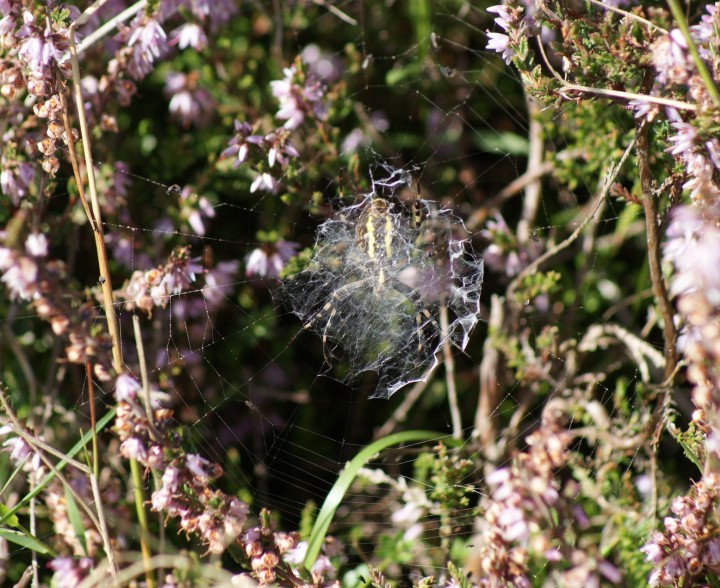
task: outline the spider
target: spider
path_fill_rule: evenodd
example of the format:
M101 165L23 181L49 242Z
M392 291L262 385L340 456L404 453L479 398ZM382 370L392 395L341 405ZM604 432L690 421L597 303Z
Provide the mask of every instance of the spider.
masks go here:
M428 255L419 248L421 214L414 208L411 215L395 212L395 206L384 198L372 196L357 207L352 207L340 217L334 231L323 231L331 239L333 256L325 261L342 269L337 274L325 302L304 320L304 330L313 330L322 335L324 357L329 363L334 351L330 344L331 339L340 344L350 356L367 361L372 354L385 358L401 353L415 355L414 363L421 365L427 363L427 354L432 353L431 344L439 335L439 326L413 285L423 271L427 273L433 263ZM328 238L321 244L315 259L323 261ZM352 241L348 243L341 240L351 236ZM318 268L312 268L306 271L316 272Z
M345 383L354 383L364 371L372 371L378 374L378 386L370 397L388 397L405 384L426 378L438 362L437 350L445 339L463 350L479 316L479 298L482 279L482 260L473 253L468 241L452 237L463 224L446 210L436 211L423 201L406 204L392 194L387 197L372 193L355 205L347 207L319 226L312 256L305 269L283 280L278 294L284 304L301 319L304 331L312 330L322 336L323 352L327 366L342 363L346 368ZM437 321L442 304L456 317L444 333Z

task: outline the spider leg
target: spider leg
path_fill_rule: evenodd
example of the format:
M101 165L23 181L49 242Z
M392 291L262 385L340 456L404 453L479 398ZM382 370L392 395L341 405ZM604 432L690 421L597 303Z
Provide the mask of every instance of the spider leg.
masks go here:
M303 330L314 329L316 324L321 321L323 316L329 315L322 330L323 355L326 362L330 361L330 353L328 353L328 334L333 320L336 316L338 312L338 308L337 304L345 297L354 291L362 287L369 280L363 279L345 285L334 291L329 297L324 305L311 316L303 326ZM316 332L321 332L318 328Z
M428 337L425 330L428 325L432 325L434 332L438 332L440 328L437 322L426 308L421 308L415 317L417 328L418 347L417 350L420 354L431 337Z

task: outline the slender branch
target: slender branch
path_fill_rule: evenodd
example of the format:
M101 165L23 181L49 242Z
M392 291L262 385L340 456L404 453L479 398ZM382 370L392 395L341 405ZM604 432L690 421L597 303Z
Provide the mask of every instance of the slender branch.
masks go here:
M494 294L491 299L488 323L488 333L483 346L483 357L479 368L480 376L480 395L476 412L472 436L480 441L481 447L486 453L496 439L497 425L496 411L499 401L498 375L500 364L500 353L494 343L492 334L500 332L504 322L504 298Z
M531 235L531 229L534 224L541 197L541 188L540 175L536 175L534 179L527 184L524 195L522 215L517 227L518 242L522 245L527 243ZM530 143L527 172L542 168L544 149L543 129L541 124L538 120L539 108L537 102L526 93L526 100L530 124L529 139Z
M698 109L697 105L676 100L654 96L647 94L642 94L597 88L580 85L563 83L565 90L574 91L578 91L618 98L625 100L637 100L645 102L674 107L679 110L695 111Z
M148 519L145 507L145 502L143 490L143 476L137 460L131 458L130 463L134 486L135 506L140 527L140 535L141 551L145 567L146 580L149 588L154 588L153 569L151 563L152 554L149 545L149 530ZM153 414L150 393L150 387L139 316L134 312L133 317L133 327L141 374L142 384L142 394L147 420L152 434L159 438L153 423ZM154 482L157 486L156 478Z
M462 421L458 403L457 391L455 380L455 369L454 359L450 345L449 336L449 326L447 304L443 301L440 306L440 323L443 340L442 346L443 354L449 405L453 430L453 438L458 439L462 439Z
M93 455L93 474L98 477L99 473L99 452L97 434L94 389L92 377L92 367L90 361L85 364L86 370L86 376L88 391L88 400L90 413Z
M85 115L80 78L80 72L76 46L74 28L81 22L80 18L68 28L68 39L72 66L74 94L84 153L86 169L94 222L94 234L100 272L104 306L108 328L112 343L113 367L118 374L122 372L122 359L118 324L114 308L113 293L106 253L101 216L90 143L90 136ZM70 150L73 150L71 135L68 139ZM100 5L99 1L91 7L95 9Z
M313 0L314 3L325 8L334 15L341 20L346 23L352 26L358 26L358 21L340 10L331 3L330 3L325 0Z
M556 91L561 95L571 100L562 93L568 91L576 91L622 99L627 101L632 100L642 101L666 106L670 106L679 110L683 110L696 111L698 108L696 104L644 94L640 94L601 88L595 88L587 86L569 83L555 70L547 56L542 42L537 44L546 66L554 77L564 88Z
M653 193L652 184L652 176L649 161L650 155L649 150L648 125L640 121L637 126L636 135L638 165L640 182L642 193L642 202L645 214L647 231L648 260L651 280L655 297L663 322L663 330L665 361L665 378L673 373L677 364L676 341L677 334L674 322L674 314L662 274L660 248L660 235L658 219L658 207L656 197Z
M150 387L146 360L139 317L136 312L132 314L133 323L133 328L139 363L141 376L143 401L146 414L148 421L153 425L153 412L150 394ZM157 434L155 430L153 433Z

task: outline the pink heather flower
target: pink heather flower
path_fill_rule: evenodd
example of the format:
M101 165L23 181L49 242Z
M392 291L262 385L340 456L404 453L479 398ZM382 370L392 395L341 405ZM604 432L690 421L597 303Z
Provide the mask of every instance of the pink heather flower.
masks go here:
M241 122L235 119L234 123L235 129L235 134L228 144L229 145L221 154L221 158L231 157L236 155L237 157L233 165L236 168L247 159L250 145L263 145L265 140L263 136L259 135L253 135L251 125L246 122Z
M280 186L276 179L268 173L264 172L263 173L259 173L253 181L250 187L250 192L253 193L259 189L263 189L274 194Z
M697 133L697 129L691 124L683 122L672 122L672 127L676 130L676 134L670 137L670 140L674 145L667 150L674 155L678 155L686 158L690 155L696 144Z
M94 563L91 558L85 557L77 559L70 557L59 557L52 560L48 563L48 567L56 573L53 576L53 585L59 588L68 588L78 586L93 568Z
M163 488L171 492L176 492L178 488L180 479L180 471L175 466L169 466L165 471L162 476L162 482Z
M116 400L119 402L124 402L131 403L135 402L137 398L137 394L141 389L141 385L131 376L129 374L123 373L116 379L115 394Z
M38 273L38 268L35 262L31 259L23 256L17 257L5 248L0 248L0 269L4 272L1 280L10 291L10 298L15 299L19 298L29 300L37 293L37 286L36 281Z
M657 73L657 82L663 85L674 84L682 85L686 83L695 70L694 65L688 54L686 41L679 29L673 29L670 33L659 38L653 45L651 59Z
M159 23L155 19L142 16L134 20L131 26L133 30L127 42L128 47L133 48L132 58L128 66L128 71L132 77L138 80L143 78L152 71L155 60L161 57L168 49L166 34Z
M510 37L502 33L488 32L487 34L489 39L486 48L501 54L502 57L506 64L510 64L515 53L510 44Z
M8 14L1 19L0 20L0 49L7 51L9 51L15 47L17 41L14 33L16 28L16 20L14 15ZM0 12L1 15L6 13Z
M198 455L194 454L187 454L185 464L187 468L195 477L197 482L201 484L205 484L210 480L205 468L210 462Z
M195 194L192 187L188 185L183 188L180 195L183 216L187 218L188 222L195 233L203 237L206 231L204 219L215 217L215 210L211 203L206 197Z
M716 537L712 537L706 544L706 550L703 556L703 561L707 566L715 568L720 562L720 538Z
M719 12L717 3L706 5L707 14L702 16L700 22L696 25L690 27L691 35L697 44L699 53L703 59L710 60L713 56L713 52L707 45L715 45L716 49L720 41L717 34L719 24L718 19Z
M308 546L308 541L300 541L294 549L290 549L283 555L283 559L288 563L296 566L301 565L303 561L307 552Z
M343 63L341 59L333 54L325 52L316 44L310 44L303 49L301 53L303 63L307 65L308 71L310 74L327 83L331 83L337 81L341 76L343 67Z
M341 144L341 154L348 154L356 152L361 147L369 145L371 143L371 139L359 128L355 128L344 138Z
M10 460L16 465L18 465L33 454L31 447L20 437L11 437L3 442L2 446L9 452Z
M651 122L659 112L659 106L647 100L637 99L628 101L628 106L634 111L634 118L648 118Z
M186 128L194 123L202 126L206 123L212 113L215 103L209 91L197 85L197 75L187 75L177 72L169 72L166 77L164 92L170 99L169 109L172 116L176 119Z
M498 522L503 531L503 539L508 542L517 541L522 544L526 543L530 535L530 528L521 509L517 508L504 508L499 517Z
M268 151L268 163L270 167L273 167L276 161L280 162L282 166L287 166L291 157L296 158L300 156L299 152L295 148L287 139L287 132L274 132L265 136L265 141L270 147Z
M165 488L161 488L161 489L153 492L151 499L152 510L158 512L163 511L167 508L170 503L172 499L172 493L169 489Z
M0 172L0 189L4 195L8 196L15 206L19 205L21 198L27 195L28 189L35 176L35 169L29 162L8 162L4 155L0 164L2 168Z
M47 256L48 250L48 244L46 236L42 234L33 233L28 236L25 243L26 252L30 255L36 257L43 257Z
M170 35L169 45L177 45L181 50L191 46L195 51L201 51L208 46L208 40L203 29L198 24L192 23L185 23L171 32Z
M716 271L720 264L720 231L712 223L703 221L698 210L690 206L681 206L672 211L672 218L667 231L668 238L663 247L664 257L671 261L675 267L675 274L671 280L671 293L678 295L698 289L702 291L709 302L716 306L720 305L720 274Z
M510 30L511 26L510 22L512 19L508 11L507 7L503 4L497 5L487 8L487 12L498 14L498 17L494 19L494 22L504 30L506 31Z
M121 443L120 448L121 455L128 459L134 459L143 464L146 463L148 455L147 450L142 442L137 437L130 437Z
M325 107L322 101L324 94L320 83L308 77L305 81L304 85L300 85L296 80L297 71L296 65L283 69L284 79L270 82L272 94L279 100L280 108L275 116L279 119L286 121L284 127L290 130L297 128L302 124L306 116L313 116L321 120L325 115Z
M271 277L278 277L287 261L296 254L299 245L294 242L280 241L274 245L274 250L263 247L257 248L250 253L246 259L246 270L245 272L248 277L255 276L262 278Z
M219 308L232 292L234 284L234 279L239 269L239 264L238 260L219 262L215 267L207 271L205 275L205 288L203 288L202 293L208 307L211 311Z
M34 17L31 12L24 10L23 15L24 26L18 31L17 37L24 39L17 54L24 61L32 76L39 79L45 77L50 66L54 62L60 65L70 58L66 55L67 43L65 37L47 28L43 29L34 22Z

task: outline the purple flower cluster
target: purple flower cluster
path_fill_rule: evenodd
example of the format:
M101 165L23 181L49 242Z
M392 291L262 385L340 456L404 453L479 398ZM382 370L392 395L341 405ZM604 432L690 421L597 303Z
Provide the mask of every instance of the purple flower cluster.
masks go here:
M68 342L65 348L65 358L68 362L83 364L92 363L95 375L102 381L107 381L110 377L110 360L108 343L104 334L90 335L90 326L96 315L90 303L81 303L61 287L65 276L65 267L60 261L47 260L48 244L45 234L31 234L26 238L24 250L0 246L0 281L9 292L11 298L31 301L32 306L39 317L49 323L55 336L64 336Z
M137 460L146 468L161 474L161 486L151 494L152 509L178 520L181 529L189 536L195 536L207 547L208 553L221 554L232 544L236 544L247 558L247 566L262 586L281 580L282 585L315 587L340 585L331 581L325 582L323 575L313 573L313 583L303 582L284 557L297 547L297 536L291 533L275 532L268 513L260 513L261 525L247 528L249 509L247 504L236 498L211 487L211 483L222 475L222 468L199 455L185 452L179 445L179 438L171 410L156 405L152 415L147 415L139 398L141 386L131 375L122 374L116 379L115 394L117 405L117 415L114 428L121 442L120 451L125 458Z
M233 165L236 168L248 161L252 146L257 146L267 159L267 165L259 160L253 163L252 167L255 177L250 186L251 193L261 190L276 194L281 185L272 170L277 170L281 173L289 167L292 160L301 156L289 139L292 131L296 129L308 118L320 121L325 120L326 108L323 99L325 94L321 82L306 73L306 66L299 57L291 67L284 69L284 79L271 82L272 93L280 103L280 108L276 114L276 118L286 121L283 126L265 134L255 134L253 127L249 122L235 121L235 133L222 153L220 158L235 158Z
M687 180L683 187L688 190L693 201L700 206L713 205L720 201L720 189L714 177L720 170L720 142L713 134L701 129L712 127L713 99L691 56L687 40L679 29L674 29L656 40L652 46L651 59L656 75L652 95L679 95L697 106L695 113L681 113L673 107L665 107L665 113L674 131L669 140L673 145L667 150L685 166ZM690 28L690 37L716 84L720 77L720 14L717 4L706 6L707 13L702 18L700 23ZM637 117L655 117L659 108L637 99L633 104Z
M139 400L140 385L129 375L121 373L116 382L116 398L118 402L115 429L121 441L120 451L125 458L138 460L144 467L162 473L161 487L153 493L151 500L153 510L165 513L180 520L180 526L186 533L198 536L212 553L220 553L239 536L247 519L248 506L238 499L211 488L209 483L223 474L220 466L210 462L198 455L184 452L178 447L171 410L157 408L151 417L152 425Z
M720 477L716 474L707 474L694 487L691 495L679 497L673 500L671 507L672 516L664 518L664 532L653 532L650 542L640 549L654 568L649 579L649 586L675 586L690 585L693 578L709 573L715 575L720 573L720 537L716 514L720 492Z
M296 63L283 70L284 79L270 82L272 94L279 100L280 108L276 114L276 118L287 121L283 126L289 130L297 129L304 121L306 117L318 120L324 120L326 113L326 108L323 102L324 92L320 82L309 76Z
M509 278L514 277L542 253L546 245L539 239L530 240L527 244L521 247L515 235L499 212L495 212L493 217L487 221L480 235L489 243L483 254L485 265L494 272L505 275Z
M8 451L10 460L14 466L19 468L31 475L33 482L37 482L45 475L46 471L39 454L32 450L30 446L22 437L12 434L13 430L9 425L0 426L0 437L6 437L1 446L3 451Z
M681 333L677 345L688 363L687 378L693 385L693 403L707 413L707 422L715 437L720 431L720 358L720 279L716 270L720 265L720 230L717 223L720 218L720 211L715 207L679 206L673 210L663 250L665 259L673 264L674 270L670 284L672 293L677 299L677 309L683 321Z
M199 259L190 257L190 247L186 246L175 249L171 254L166 264L146 271L135 271L119 295L126 300L126 308L131 309L140 309L150 314L154 307L166 308L172 297L179 294L188 288L196 280L196 275L203 272L202 266L198 263Z
M221 154L221 158L235 158L233 167L237 168L248 160L251 146L256 146L266 155L268 168L275 168L277 163L281 169L287 168L290 164L291 159L297 158L301 155L289 140L290 132L283 128L264 135L253 134L253 130L249 123L235 120L235 134L229 142L227 147ZM256 177L250 186L250 191L254 192L261 188L272 193L276 192L279 185L275 177L259 165Z
M487 49L499 53L507 64L511 63L513 57L518 56L522 57L525 52L521 47L527 44L526 37L530 29L527 25L525 17L525 7L518 4L511 0L502 4L489 7L487 11L499 15L493 20L504 32L502 33L487 31L488 38Z
M622 579L617 569L598 554L586 551L572 538L590 525L587 516L573 498L577 493L577 483L572 480L561 483L555 472L567 465L569 455L568 446L574 437L561 426L562 413L552 401L545 409L541 427L526 439L530 450L517 455L510 466L500 468L488 476L489 497L482 505L485 510L481 518L480 571L479 587L510 585L520 588L532 586L528 565L533 554L547 561L557 586L599 586L603 580L617 585ZM547 529L554 529L554 534L548 535Z

